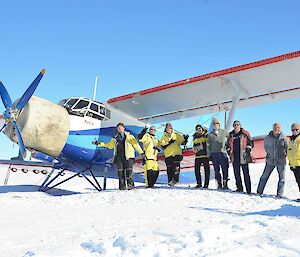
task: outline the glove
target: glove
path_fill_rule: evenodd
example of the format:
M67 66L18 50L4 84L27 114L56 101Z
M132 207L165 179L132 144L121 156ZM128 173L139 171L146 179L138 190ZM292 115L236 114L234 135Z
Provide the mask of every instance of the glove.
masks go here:
M97 147L100 142L96 140L91 142L93 143L91 144L97 145Z
M252 147L248 145L246 148L246 152L249 153L251 152L252 148Z
M142 131L138 134L138 139L142 139L145 134L146 133L148 128L145 126Z
M142 153L141 155L142 159L142 165L145 165L147 158L145 154L146 153Z
M183 145L186 145L188 141L189 135L183 135L184 139Z
M153 146L153 149L158 151L159 152L160 152L160 148L156 147L158 146Z
M170 140L169 141L169 145L175 142L177 140L172 139Z

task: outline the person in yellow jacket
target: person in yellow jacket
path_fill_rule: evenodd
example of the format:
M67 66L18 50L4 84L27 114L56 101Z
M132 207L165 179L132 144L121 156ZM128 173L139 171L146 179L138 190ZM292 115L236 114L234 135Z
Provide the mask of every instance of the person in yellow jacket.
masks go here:
M186 144L188 137L187 135L184 136L173 130L171 123L167 123L165 129L164 135L163 136L160 140L161 147L162 147L164 151L165 161L167 167L168 183L170 186L174 186L179 181L180 167L180 163L183 159L182 152L180 145L182 144Z
M114 157L113 161L117 169L119 181L119 190L126 190L126 181L127 183L127 189L129 190L134 188L133 167L134 162L135 158L135 149L140 155L144 155L143 151L134 136L129 133L125 131L125 127L123 123L117 123L117 132L115 137L114 137L107 143L95 141L92 143L100 147L104 147L110 149L114 149Z
M289 163L290 168L293 172L300 192L300 124L296 123L291 124L292 137L291 135L290 140L288 143L288 148L287 152ZM296 200L300 202L300 198Z
M157 160L157 156L160 151L159 146L160 148L160 143L156 137L155 138L156 128L155 126L151 126L148 133L146 133L147 131L147 127L144 128L138 136L139 140L143 145L143 147L145 155L144 167L145 171L145 175L146 187L149 188L153 188L153 187L157 180L159 173L159 168Z

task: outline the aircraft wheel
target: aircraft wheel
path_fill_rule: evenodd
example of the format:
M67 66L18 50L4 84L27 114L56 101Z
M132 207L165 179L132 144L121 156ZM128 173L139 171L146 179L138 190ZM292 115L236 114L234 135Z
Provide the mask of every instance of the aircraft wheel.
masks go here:
M33 173L38 174L39 172L40 171L35 169L34 168Z
M28 171L28 169L23 168L22 171L23 173L27 173Z
M47 174L47 170L42 170L41 173L45 175Z

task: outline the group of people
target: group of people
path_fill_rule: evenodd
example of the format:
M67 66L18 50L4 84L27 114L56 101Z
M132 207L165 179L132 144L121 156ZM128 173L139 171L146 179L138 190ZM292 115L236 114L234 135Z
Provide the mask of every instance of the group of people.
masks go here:
M159 174L159 168L157 160L158 153L163 150L167 169L168 185L172 187L179 181L180 167L180 163L183 158L181 145L186 145L189 136L179 133L173 129L172 124L167 123L165 127L164 134L160 140L155 136L156 131L156 127L152 126L148 129L146 126L138 135L138 139L125 130L125 125L122 123L117 123L116 134L109 143L94 141L93 144L110 149L114 149L114 163L117 169L119 181L119 190L134 189L133 168L136 150L142 156L145 172L146 188L152 188L156 182ZM244 192L241 176L241 169L243 174L246 192L251 195L251 181L249 171L249 163L252 162L251 151L254 146L250 133L241 127L241 123L237 120L233 122L233 130L229 133L225 130L220 128L220 122L218 118L213 118L212 123L212 131L210 132L200 125L196 125L193 137L193 149L195 153L195 166L196 188L208 188L210 179L210 160L213 165L218 189L228 189L228 180L229 158L232 162L236 186L236 192ZM292 136L289 138L283 135L281 124L275 123L272 130L264 140L264 146L266 153L266 164L257 189L257 194L262 194L268 179L273 170L276 168L279 175L279 179L277 189L277 196L282 197L284 188L286 159L288 157L290 168L293 172L300 191L300 124L294 122L291 126ZM201 174L201 168L202 164L204 168L204 183L202 183ZM142 144L143 148L139 145L138 141Z

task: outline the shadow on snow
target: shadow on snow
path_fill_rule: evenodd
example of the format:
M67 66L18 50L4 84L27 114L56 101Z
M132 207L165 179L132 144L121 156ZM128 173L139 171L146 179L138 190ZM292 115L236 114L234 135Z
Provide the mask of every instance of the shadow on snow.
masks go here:
M12 185L10 186L1 186L0 189L0 193L21 192L42 192L40 191L39 190L40 186L34 185ZM61 196L68 195L81 194L78 192L76 192L62 189L54 188L44 192L52 196Z
M215 208L195 207L191 207L189 208L195 209L208 211L235 215L240 216L260 215L272 217L280 216L291 217L295 217L299 219L300 219L300 206L296 206L291 204L283 204L280 208L273 210L268 210L253 212L246 212L248 213L223 209Z

